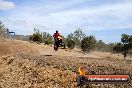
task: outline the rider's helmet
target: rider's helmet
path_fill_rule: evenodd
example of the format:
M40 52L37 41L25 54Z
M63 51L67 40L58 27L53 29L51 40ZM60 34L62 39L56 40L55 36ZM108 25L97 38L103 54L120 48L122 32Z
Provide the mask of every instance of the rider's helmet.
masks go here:
M58 30L56 30L56 33L58 33Z

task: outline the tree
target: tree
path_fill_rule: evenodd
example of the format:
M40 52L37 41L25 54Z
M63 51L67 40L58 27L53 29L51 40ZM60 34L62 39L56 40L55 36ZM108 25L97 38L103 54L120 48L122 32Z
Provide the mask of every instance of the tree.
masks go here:
M121 37L121 43L117 43L117 45L113 48L113 52L114 51L118 53L122 53L124 56L124 60L129 52L130 54L130 52L132 49L132 35L122 34Z
M7 29L1 21L0 22L0 36L2 37L6 37L8 33L7 34Z
M29 37L29 40L35 42L39 43L43 43L48 44L46 45L52 44L52 37L49 33L45 32L40 32L38 29L34 28L34 32L32 36Z
M69 40L67 46L69 47L67 48L73 49L75 44L76 43L72 40Z
M115 43L117 44L113 47L113 51L117 53L121 53L122 51L123 46L122 43L118 42L120 43Z
M124 34L122 34L121 37L121 42L124 44L128 44L129 42L130 35Z
M73 34L74 35L73 38L74 42L75 40L75 44L80 46L81 44L81 40L86 37L86 35L82 30L82 28L81 30L80 28L76 30Z
M128 44L129 50L132 50L132 35L129 35Z
M42 43L42 38L40 34L38 33L34 33L33 35L29 37L29 40L37 43Z
M87 36L86 35L82 30L83 29L78 28L80 29L77 29L74 33L74 37L78 39L80 41Z
M33 41L33 36L30 36L29 39L31 41Z
M127 54L128 53L129 53L130 48L131 50L132 39L131 38L132 34L131 36L126 34L122 34L121 37L121 41L123 44L122 53L123 51L124 58L124 60Z
M69 40L73 40L74 38L74 37L73 33L69 33L71 34L68 34L67 39Z
M92 36L88 36L81 41L81 47L82 51L87 52L89 52L95 48L96 41L95 37L91 35Z
M51 44L52 44L52 37L49 33L45 32L43 32L41 33L43 40L43 42L48 45Z
M34 28L34 33L39 33L39 30L36 28Z
M66 39L66 43L67 43L72 40L73 42L74 40L75 45L80 47L81 43L81 40L86 37L86 34L81 30L83 29L78 28L80 29L77 29L74 33L70 33L67 37Z
M96 44L96 49L99 51L106 51L106 44L101 40L99 40Z
M68 48L73 49L75 44L74 37L73 33L69 33L71 34L68 34L67 38L65 40L65 44L66 44Z
M113 50L114 45L115 47L115 43L108 43L110 44L106 44L105 48L106 46L106 52L112 52Z
M46 40L52 41L52 37L49 33L45 32L42 32L42 37Z

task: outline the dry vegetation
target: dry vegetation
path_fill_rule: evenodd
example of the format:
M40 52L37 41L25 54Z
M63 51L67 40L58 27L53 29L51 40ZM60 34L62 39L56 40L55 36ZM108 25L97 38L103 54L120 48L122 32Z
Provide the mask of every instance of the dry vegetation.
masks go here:
M1 39L0 42L0 88L72 88L76 87L76 81L75 83L78 67L80 64L86 69L86 73L90 75L93 70L96 74L130 74L131 78L132 76L132 62L131 57L129 57L124 61L122 56L120 55L114 55L109 53L95 52L89 54L85 54L81 53L78 49L70 50L66 49L68 50L59 49L56 53L51 46L38 45L36 44L25 42L13 40L7 40ZM95 84L97 85L92 84L91 87L94 88L132 88L132 81L128 84Z

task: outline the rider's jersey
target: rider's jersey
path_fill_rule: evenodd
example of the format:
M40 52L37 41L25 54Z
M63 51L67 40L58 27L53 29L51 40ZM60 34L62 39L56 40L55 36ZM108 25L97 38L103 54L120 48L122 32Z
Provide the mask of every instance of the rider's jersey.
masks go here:
M53 37L55 38L59 38L57 37L61 35L58 33L54 33Z

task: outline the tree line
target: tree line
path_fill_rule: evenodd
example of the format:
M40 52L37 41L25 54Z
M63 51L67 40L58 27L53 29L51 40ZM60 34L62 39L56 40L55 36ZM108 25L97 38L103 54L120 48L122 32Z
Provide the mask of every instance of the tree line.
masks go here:
M99 40L97 41L95 37L92 35L87 36L81 29L79 29L74 32L75 33L71 33L67 36L66 40L67 39L66 43L67 42L69 41L72 47L73 45L71 43L72 40L72 43L81 48L82 51L85 52L97 51L108 52L119 53L124 55L124 59L125 58L127 54L131 54L132 52L132 35L122 34L121 37L121 42L117 43L111 43L107 44L105 43L101 40ZM70 49L70 44L69 47Z
M83 32L82 29L79 28L79 29L78 29L75 32L71 33L67 36L67 38L66 38L66 43L68 43L69 44L69 48L70 48L70 44L71 44L71 46L73 46L73 44L74 44L74 46L81 48L83 52L91 52L91 51L103 51L103 52L112 52L114 45L116 45L114 43L106 44L102 40L98 40L93 35L90 35L88 36L88 35L86 35L86 33ZM71 47L71 48L74 48L74 47ZM69 43L70 42L70 44ZM72 43L74 43L72 44Z

